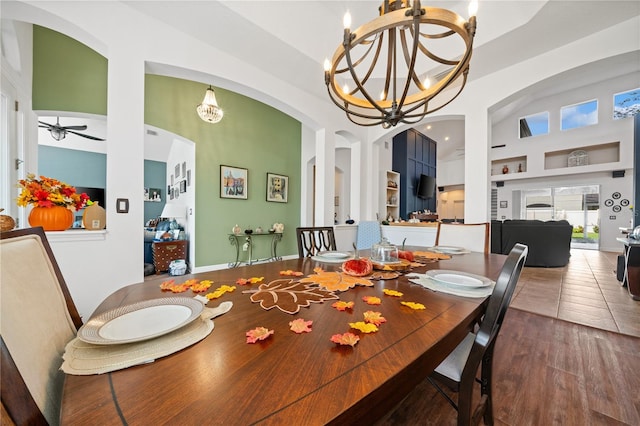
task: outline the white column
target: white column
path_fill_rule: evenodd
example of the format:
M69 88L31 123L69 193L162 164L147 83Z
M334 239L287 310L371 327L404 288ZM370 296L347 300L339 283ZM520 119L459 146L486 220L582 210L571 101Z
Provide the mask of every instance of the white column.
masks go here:
M360 219L362 212L362 201L360 196L361 190L362 168L362 142L353 142L351 145L351 181L349 182L350 198L350 212L347 212L353 220Z
M334 210L333 206L335 189L335 134L331 131L325 128L316 132L316 140L315 199L314 220L315 226L331 226L334 222L333 212Z
M490 220L490 171L489 152L490 130L488 124L488 117L486 108L483 107L468 111L465 120L465 193L464 216L465 223L471 223L486 222Z

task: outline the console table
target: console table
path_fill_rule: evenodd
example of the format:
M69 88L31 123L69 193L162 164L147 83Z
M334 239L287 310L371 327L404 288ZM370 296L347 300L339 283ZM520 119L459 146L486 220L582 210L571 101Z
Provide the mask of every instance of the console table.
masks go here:
M282 240L283 233L279 233L263 233L241 234L229 234L229 238L231 245L236 247L236 257L235 262L231 262L227 265L231 268L239 266L240 264L251 265L255 262L281 260L282 258L277 255L277 243ZM269 257L261 259L259 258L253 259L253 238L257 237L259 238L266 237L271 237L270 246L271 255ZM240 261L240 247L246 245L247 245L246 249L242 249L248 251L248 260L243 262Z

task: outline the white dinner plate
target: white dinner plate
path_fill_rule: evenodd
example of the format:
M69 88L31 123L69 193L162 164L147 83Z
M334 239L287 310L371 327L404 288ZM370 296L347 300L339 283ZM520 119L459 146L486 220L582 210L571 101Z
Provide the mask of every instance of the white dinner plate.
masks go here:
M446 270L430 270L426 272L430 278L444 284L452 285L460 287L475 288L488 287L492 285L492 281L485 277L473 274L458 271Z
M351 256L350 255L350 254L346 252L334 251L323 251L318 253L318 256L321 257L335 259L346 259Z
M188 324L200 316L204 306L201 301L186 297L168 297L144 301L110 310L90 319L78 332L78 338L84 342L102 345L119 344L135 342L151 339L171 332Z

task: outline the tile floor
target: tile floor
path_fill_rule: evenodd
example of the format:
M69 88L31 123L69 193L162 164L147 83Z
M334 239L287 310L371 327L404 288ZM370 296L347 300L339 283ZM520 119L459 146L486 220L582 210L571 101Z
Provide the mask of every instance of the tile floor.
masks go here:
M629 295L626 287L622 287L615 274L618 253L579 249L572 249L570 261L567 266L559 268L544 268L524 267L510 306L522 310L556 318L596 328L633 336L640 337L640 301L634 301Z

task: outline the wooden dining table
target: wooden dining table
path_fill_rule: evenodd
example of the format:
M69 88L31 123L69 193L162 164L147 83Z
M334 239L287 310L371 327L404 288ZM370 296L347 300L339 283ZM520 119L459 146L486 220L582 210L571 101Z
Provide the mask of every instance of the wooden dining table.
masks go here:
M463 338L483 311L486 299L461 297L432 291L410 282L405 273L396 279L372 280L373 286L358 286L336 294L340 301L354 301L354 308L342 311L331 306L336 300L313 303L292 315L275 308L266 310L249 298L260 284L237 285L238 278L264 277L262 283L283 279L297 280L301 277L280 275L285 270L302 272L307 277L318 267L326 271L339 271L340 263L325 263L306 258L283 260L242 267L174 277L160 277L119 289L100 304L92 316L136 302L175 295L160 290L160 284L168 279L180 282L190 279L213 281L213 287L236 284L236 290L208 302L207 307L214 307L225 300L233 302L232 310L215 318L213 331L198 343L153 362L103 374L85 375L66 375L62 400L61 423L65 425L97 424L101 425L214 424L236 425L261 424L361 424L374 422L385 415L431 372ZM423 273L430 269L445 269L477 274L495 280L507 256L494 254L468 253L414 268L412 272ZM362 321L364 311L378 311L386 320L375 333L363 333L350 328L349 323ZM263 341L247 343L246 331L264 327L275 332ZM352 332L361 338L353 347L331 342L332 335ZM289 323L297 318L312 321L311 332L298 334L291 331ZM372 306L363 301L364 296L378 297L382 303ZM420 303L425 309L413 310L400 301ZM384 295L383 289L391 289L403 293L401 297Z

